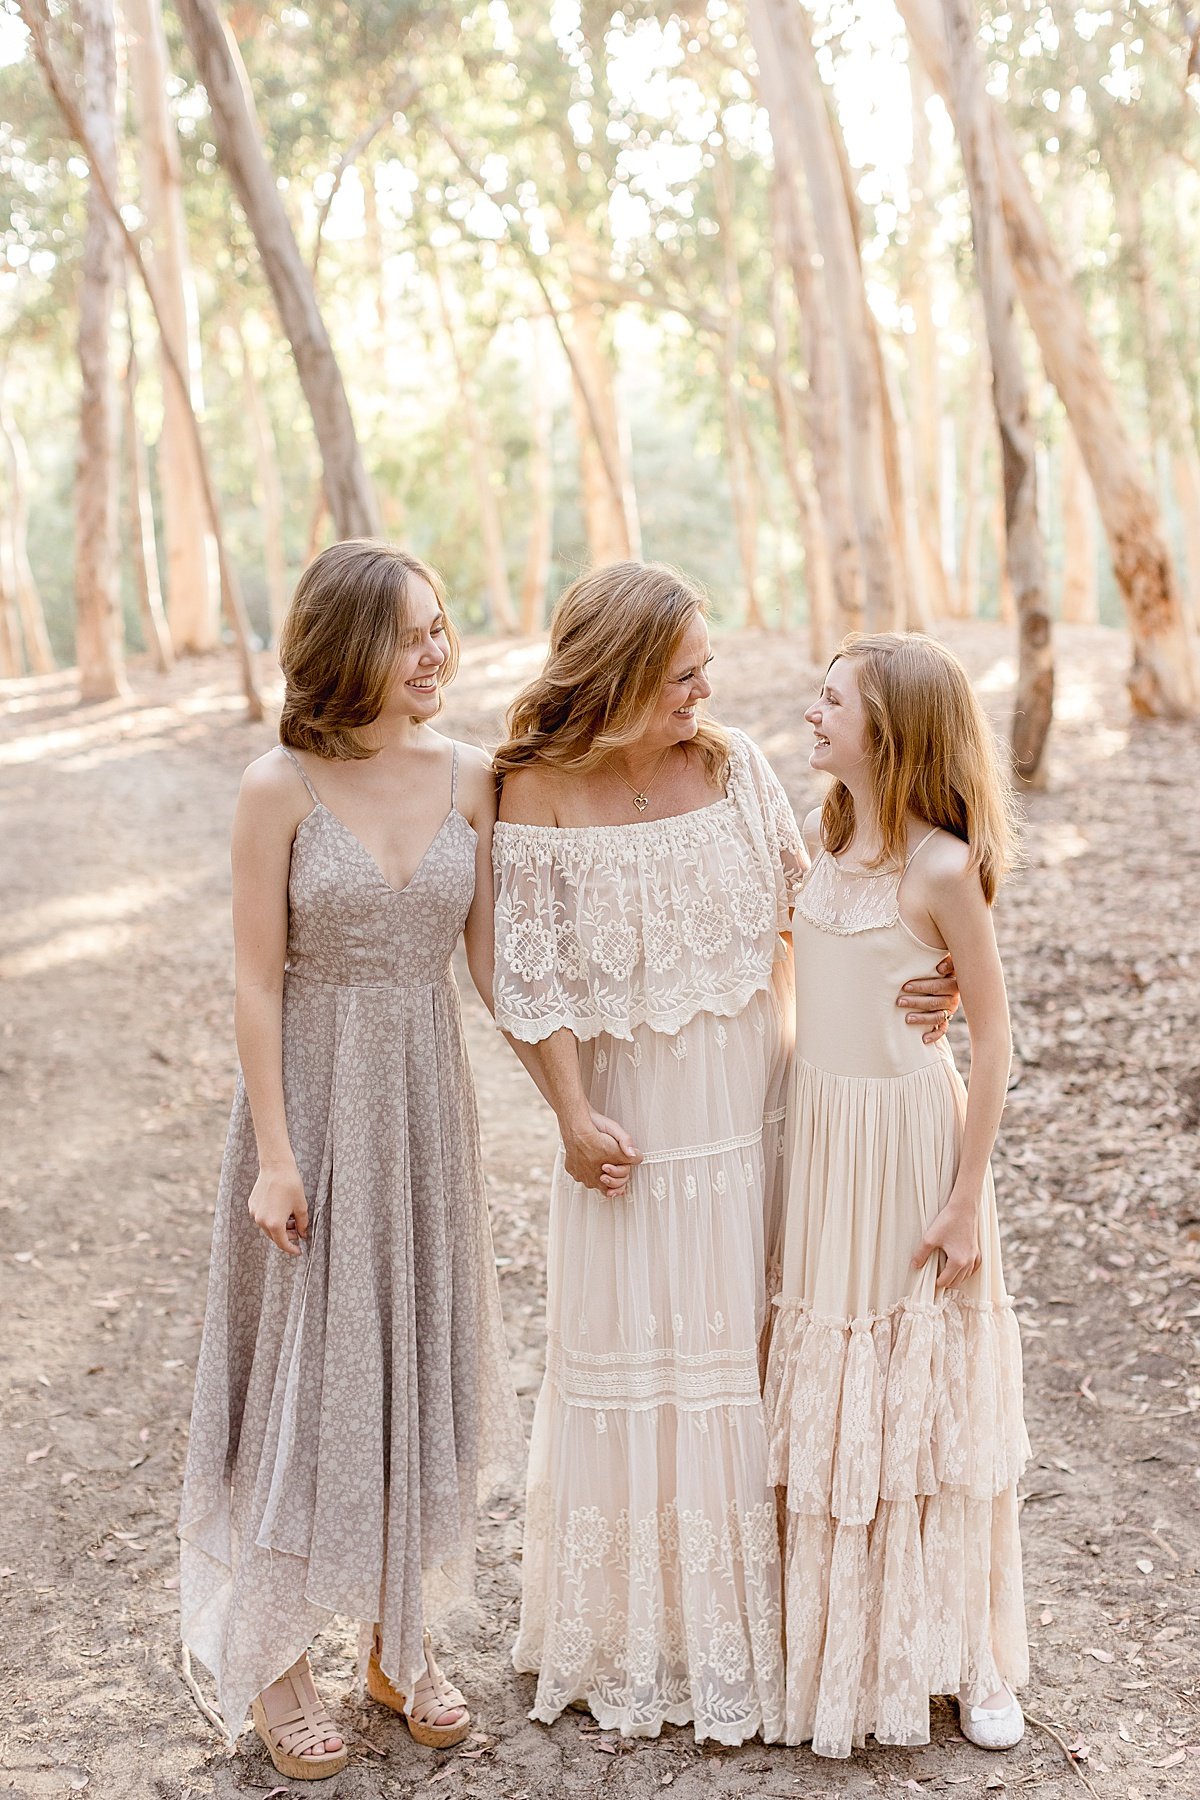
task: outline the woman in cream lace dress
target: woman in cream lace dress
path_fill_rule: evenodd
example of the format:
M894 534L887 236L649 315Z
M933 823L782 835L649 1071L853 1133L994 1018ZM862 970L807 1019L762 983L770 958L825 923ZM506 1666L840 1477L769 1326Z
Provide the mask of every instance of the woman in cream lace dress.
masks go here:
M550 1202L547 1374L535 1409L516 1666L539 1676L532 1716L548 1723L573 1702L626 1735L655 1735L664 1723L694 1723L697 1738L730 1743L781 1734L783 1711L778 1542L759 1383L759 1351L780 1209L783 1097L790 1047L791 967L783 938L804 852L787 797L751 740L702 719L709 649L702 597L675 570L621 563L579 580L558 603L545 670L515 702L497 765L504 783L493 849L497 877L496 1020L515 1041L535 1046L564 1139ZM936 979L904 1002L926 1027L954 982Z
M709 649L701 597L672 570L621 564L575 583L556 611L546 672L515 702L498 766L505 780L493 853L498 878L496 1020L514 1038L538 1046L565 1140L551 1195L547 1370L533 1426L516 1667L539 1674L533 1717L549 1723L571 1702L584 1702L601 1724L634 1736L693 1721L697 1737L732 1744L781 1732L783 1684L775 1501L768 1483L757 1349L766 1303L768 1189L777 1181L790 1004L789 960L781 937L801 853L797 826L781 788L748 738L699 721Z

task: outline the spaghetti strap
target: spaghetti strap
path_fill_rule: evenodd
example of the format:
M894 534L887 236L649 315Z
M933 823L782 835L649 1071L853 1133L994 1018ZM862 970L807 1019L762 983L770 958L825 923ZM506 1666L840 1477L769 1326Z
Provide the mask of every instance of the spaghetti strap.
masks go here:
M904 873L908 869L912 862L920 851L937 833L938 827L932 827L922 838L910 853L907 858L904 865Z
M295 768L314 803L318 805L323 804L298 759L287 746L282 744L278 747Z
M456 796L459 759L459 752L457 742L452 746L452 771L450 805L451 812L456 809Z

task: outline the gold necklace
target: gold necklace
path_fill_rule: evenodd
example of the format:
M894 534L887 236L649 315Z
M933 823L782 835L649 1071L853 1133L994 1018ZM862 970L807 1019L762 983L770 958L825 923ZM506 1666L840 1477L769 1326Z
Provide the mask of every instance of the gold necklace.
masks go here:
M631 783L613 766L613 772L622 783L629 789L633 796L633 804L639 813L643 812L649 804L651 787L659 774L672 746L668 744L660 757L645 788L640 790Z

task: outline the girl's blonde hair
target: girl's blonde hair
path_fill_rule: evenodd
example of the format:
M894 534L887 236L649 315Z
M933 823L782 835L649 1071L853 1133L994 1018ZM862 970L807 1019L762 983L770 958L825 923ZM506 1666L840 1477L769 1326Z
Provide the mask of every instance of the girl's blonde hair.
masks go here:
M364 759L374 753L358 735L380 715L392 683L401 640L410 625L407 601L408 583L415 575L429 584L442 608L449 656L438 672L439 685L450 681L458 667L459 643L445 608L444 586L438 574L418 557L381 540L351 539L328 546L302 573L280 633L279 659L286 683L279 729L281 743L332 759Z
M939 642L918 632L847 636L830 664L842 659L853 662L866 721L867 758L876 797L881 848L874 866L904 864L907 855L908 819L913 814L967 842L989 905L1016 856L1016 811L997 741L960 661ZM834 780L821 808L821 841L832 855L846 848L854 838L855 803L844 783Z
M493 760L500 780L515 769L535 763L580 772L596 768L609 753L637 742L646 730L688 625L707 614L707 600L701 589L669 565L628 561L597 569L576 580L559 599L552 615L548 656L541 672L516 698L507 713L508 736ZM700 717L697 732L684 748L695 748L714 782L723 780L728 758L728 738L718 725Z

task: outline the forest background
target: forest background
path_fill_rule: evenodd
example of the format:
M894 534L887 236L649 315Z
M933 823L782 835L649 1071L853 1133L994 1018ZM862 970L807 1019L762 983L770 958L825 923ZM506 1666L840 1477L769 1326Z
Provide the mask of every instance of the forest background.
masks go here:
M1033 1669L1025 1744L1000 1763L965 1744L941 1702L929 1747L865 1750L836 1768L794 1751L697 1747L686 1730L626 1746L572 1715L543 1731L507 1659L519 1600L520 1492L501 1492L480 1516L481 1614L438 1641L471 1698L479 1731L447 1761L348 1695L350 1627L321 1637L315 1667L355 1746L339 1792L369 1800L422 1788L507 1800L600 1793L857 1798L885 1790L1183 1800L1200 1770L1200 1620L1196 1418L1200 1411L1200 995L1200 678L1200 7L1195 0L988 4L959 0L706 0L706 4L237 0L0 0L0 1144L0 1783L18 1795L229 1796L274 1782L253 1740L230 1758L180 1677L174 1528L220 1151L233 1077L227 827L241 769L270 745L280 680L271 645L298 569L334 537L385 531L441 568L467 645L444 721L453 733L494 746L507 702L541 661L549 602L582 566L635 554L679 562L714 597L718 715L754 734L801 811L819 799L798 704L847 627L931 627L961 654L1025 785L1025 860L997 907L1017 1044L997 1165L1008 1281L1020 1309L1033 1459L1021 1493ZM469 992L465 1000L513 1370L528 1410L542 1371L546 1199L555 1132Z
M1134 707L1146 713L1194 717L1200 552L1200 11L1184 0L994 5L938 0L654 4L270 5L151 0L6 0L0 27L0 163L4 175L0 555L0 677L78 660L85 696L119 692L125 651L205 651L225 634L268 645L299 567L330 537L375 529L404 540L443 570L466 628L536 631L556 590L585 564L630 554L679 561L708 584L725 622L806 626L818 661L847 626L929 625L947 615L1021 621L1017 765L1037 781L1050 705L1051 617L1132 627Z

